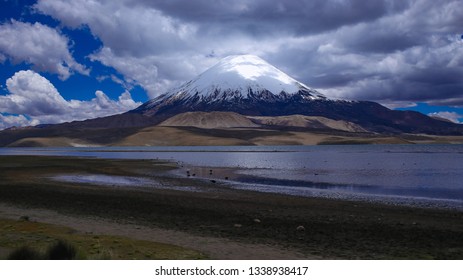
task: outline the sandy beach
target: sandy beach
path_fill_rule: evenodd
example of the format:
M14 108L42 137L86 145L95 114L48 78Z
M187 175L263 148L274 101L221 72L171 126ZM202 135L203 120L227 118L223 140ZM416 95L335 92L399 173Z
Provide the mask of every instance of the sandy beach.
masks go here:
M207 181L189 177L176 177L167 172L178 168L173 162L146 160L118 160L70 157L2 156L0 160L0 218L12 221L26 215L30 221L68 227L79 233L121 236L135 240L142 240L174 245L203 254L206 258L219 259L463 259L463 212L448 210L410 207L331 199L292 196L233 189L220 182ZM119 185L113 182L101 184L56 180L54 176L69 175L97 175L142 178L150 183ZM0 244L2 253L14 248Z

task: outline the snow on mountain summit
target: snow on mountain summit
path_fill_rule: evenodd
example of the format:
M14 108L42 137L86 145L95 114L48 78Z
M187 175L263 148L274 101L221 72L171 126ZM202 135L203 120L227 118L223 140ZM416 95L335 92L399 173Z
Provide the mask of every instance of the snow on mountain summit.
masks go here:
M203 98L210 98L212 94L217 99L247 98L252 93L267 92L276 95L283 93L287 95L292 95L304 91L307 97L312 99L325 98L322 94L297 81L262 59L254 55L237 55L226 57L210 68L192 80L168 92L163 96L176 96L180 98L190 97L196 95Z
M292 78L280 70L255 55L236 55L225 58L193 79L176 88L172 89L166 93L151 100L134 110L148 116L161 114L168 115L191 111L229 111L250 114L274 114L278 112L289 111L291 107L300 106L308 109L307 105L301 105L308 102L328 100L325 96ZM275 113L270 113L271 109Z
M264 89L274 94L278 94L282 91L292 95L302 89L310 90L309 87L295 80L286 74L257 56L251 55L238 55L236 56L229 56L223 59L218 63L201 74L195 79L191 81L185 89L195 90L202 95L207 94L210 90L221 89L243 90L252 89Z

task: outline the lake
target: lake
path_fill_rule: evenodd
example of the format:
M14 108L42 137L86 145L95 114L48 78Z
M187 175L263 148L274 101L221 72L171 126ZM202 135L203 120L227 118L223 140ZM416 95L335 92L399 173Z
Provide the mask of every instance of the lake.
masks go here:
M225 172L230 172L230 178L223 181L236 188L268 192L284 193L293 195L316 196L406 204L433 205L456 208L463 208L463 145L342 145L338 146L243 146L167 147L126 147L64 148L0 148L0 155L43 155L66 156L87 156L103 158L142 159L161 159L177 162L182 168L174 172L174 176L184 176L186 170L192 170L201 178L223 179ZM215 170L213 176L205 171L210 169Z

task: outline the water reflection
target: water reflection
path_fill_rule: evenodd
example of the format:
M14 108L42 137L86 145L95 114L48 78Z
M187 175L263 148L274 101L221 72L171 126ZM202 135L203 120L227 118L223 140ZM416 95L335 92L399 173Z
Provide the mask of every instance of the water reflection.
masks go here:
M294 192L310 189L315 190L329 190L341 193L353 193L392 196L422 197L436 199L454 199L463 200L463 145L356 145L354 146L295 146L255 147L120 147L84 148L0 148L0 155L34 155L87 156L105 158L148 159L159 159L175 161L186 168L205 167L204 174L197 172L200 177L232 180L246 184L263 185L275 189L279 187L294 187ZM211 169L227 169L226 173L207 173Z

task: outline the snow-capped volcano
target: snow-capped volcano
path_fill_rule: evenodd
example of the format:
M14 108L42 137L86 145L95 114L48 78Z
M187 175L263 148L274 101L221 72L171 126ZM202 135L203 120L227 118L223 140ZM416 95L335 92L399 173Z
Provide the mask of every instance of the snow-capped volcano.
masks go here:
M435 133L460 133L461 128L451 124L432 119L422 114L412 111L404 112L391 110L375 102L359 101L332 100L289 76L255 55L240 55L226 57L204 72L191 80L146 103L134 110L126 113L127 116L138 115L146 117L154 124L158 124L167 119L181 113L192 112L232 112L247 116L290 116L295 115L324 117L336 121L340 120L359 125L367 130L380 132Z
M185 83L179 87L175 88L143 105L144 115L155 115L163 104L181 103L193 110L205 104L221 105L227 107L229 111L233 106L245 106L258 101L274 103L292 99L296 96L305 100L325 100L326 97L302 83L292 78L283 72L257 56L251 55L238 55L234 56L228 56L195 78Z
M234 56L228 56L192 80L170 91L165 95L176 96L187 96L191 97L197 95L206 98L213 95L216 99L220 95L221 98L228 99L239 96L245 99L251 92L256 93L265 91L274 95L284 94L289 95L298 94L301 90L310 94L306 95L312 99L321 98L325 98L324 96L300 82L297 81L278 69L257 56L251 55L238 55Z

